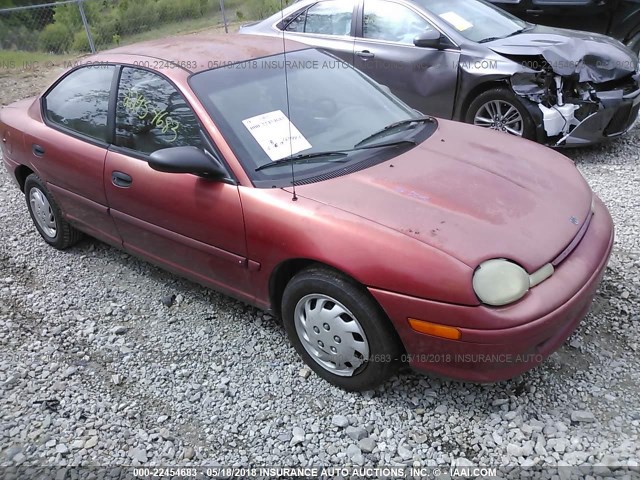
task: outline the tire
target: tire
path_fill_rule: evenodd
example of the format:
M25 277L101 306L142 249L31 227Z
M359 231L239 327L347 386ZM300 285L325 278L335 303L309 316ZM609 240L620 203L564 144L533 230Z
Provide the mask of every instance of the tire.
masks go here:
M321 267L311 267L295 275L287 285L282 300L282 318L289 340L307 365L319 376L334 385L348 391L364 391L376 388L395 374L399 366L403 349L396 333L384 312L363 287L352 280L330 269ZM327 361L319 357L318 352L325 358L335 361Z
M27 177L25 183L24 192L27 205L31 218L38 231L44 240L50 245L59 250L63 250L77 243L82 237L82 233L77 230L64 220L61 210L50 192L49 192L44 183L37 175L32 174Z
M505 88L494 88L480 94L470 105L465 117L465 122L488 128L490 128L508 133L515 134L506 130L505 124L500 123L502 120L491 118L499 122L494 127L476 121L476 116L480 113L482 118L490 118L486 115L481 115L489 112L486 110L482 112L486 105L493 103L501 106L503 114L510 112L509 108L513 107L517 112L521 121L519 122L521 134L515 136L520 136L534 141L536 137L536 129L532 117L526 108L514 93ZM512 111L511 115L516 115Z

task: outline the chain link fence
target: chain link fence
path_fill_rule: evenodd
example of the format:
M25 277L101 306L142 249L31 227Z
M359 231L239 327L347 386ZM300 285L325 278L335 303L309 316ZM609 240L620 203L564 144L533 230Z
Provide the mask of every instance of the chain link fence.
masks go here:
M265 18L293 0L277 0L64 0L38 5L0 9L0 63L4 55L29 52L45 55L68 55L81 54L104 50L125 44L177 34L195 32L215 28L230 31L237 29L238 23Z

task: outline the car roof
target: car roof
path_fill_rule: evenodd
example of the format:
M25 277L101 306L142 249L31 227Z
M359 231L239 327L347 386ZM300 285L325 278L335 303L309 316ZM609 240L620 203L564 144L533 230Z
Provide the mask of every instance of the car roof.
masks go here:
M246 61L281 53L286 48L287 52L305 49L310 47L293 41L275 37L268 37L253 35L198 33L189 35L175 36L137 43L112 49L92 56L89 60L97 62L103 61L110 61L110 57L124 55L138 57L146 57L173 63L192 72L207 70L216 66Z

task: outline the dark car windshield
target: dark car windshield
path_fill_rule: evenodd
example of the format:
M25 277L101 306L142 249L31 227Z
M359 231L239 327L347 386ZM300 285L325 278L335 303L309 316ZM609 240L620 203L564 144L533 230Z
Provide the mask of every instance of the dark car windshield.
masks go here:
M413 0L414 2L443 20L466 38L475 42L481 42L510 36L526 28L527 23L496 7L482 1L474 0Z
M401 141L413 131L424 128L424 122L412 123L380 133L386 126L409 119L420 118L419 114L364 75L331 55L312 49L286 53L287 75L285 80L284 65L285 55L279 54L201 72L191 77L190 84L256 185L267 181L291 179L291 163L281 162L269 168L263 166L285 158L305 156L304 161L298 158L294 165L296 178L321 175L379 153L372 145L383 142ZM353 149L360 142L377 133L373 140L366 142L367 149ZM313 155L319 152L339 152L348 152L343 154Z

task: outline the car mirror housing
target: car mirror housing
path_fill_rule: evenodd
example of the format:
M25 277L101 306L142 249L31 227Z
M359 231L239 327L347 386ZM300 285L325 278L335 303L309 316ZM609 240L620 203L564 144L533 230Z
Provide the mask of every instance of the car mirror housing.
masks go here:
M413 41L414 45L418 47L424 48L428 48L441 49L443 46L443 38L442 34L438 31L434 30L426 30L415 37Z
M227 176L227 172L217 160L200 149L192 146L182 146L180 147L173 147L159 150L151 154L148 163L151 168L157 171L169 173L184 173L204 176L208 178L222 179Z

